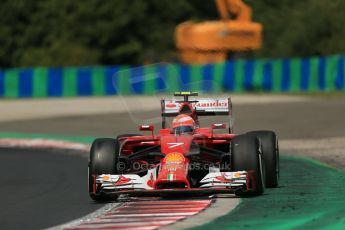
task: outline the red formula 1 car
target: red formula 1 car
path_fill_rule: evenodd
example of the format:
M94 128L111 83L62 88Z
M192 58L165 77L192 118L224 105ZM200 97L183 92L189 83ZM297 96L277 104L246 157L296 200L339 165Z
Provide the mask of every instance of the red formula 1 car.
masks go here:
M265 187L277 187L279 176L279 153L277 135L271 131L254 131L239 135L232 133L231 98L204 99L196 98L197 93L187 92L177 92L174 97L182 96L184 100L172 99L161 99L162 127L157 135L154 134L154 127L150 125L142 125L138 128L142 131L150 131L150 135L130 134L121 135L116 138L99 138L93 142L90 153L89 166L89 193L92 199L97 201L114 200L121 194L136 196L141 196L202 194L233 193L239 196L259 195L264 192ZM227 116L229 120L227 128L225 123L215 123L208 127L201 127L199 116L216 116L218 115ZM226 130L224 134L219 134L218 128ZM168 118L173 119L170 125L166 127Z

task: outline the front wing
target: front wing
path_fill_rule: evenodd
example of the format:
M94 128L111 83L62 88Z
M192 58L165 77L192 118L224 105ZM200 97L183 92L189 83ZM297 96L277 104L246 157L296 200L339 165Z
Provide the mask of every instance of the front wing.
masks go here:
M143 196L176 195L200 195L223 194L231 194L239 192L245 192L252 191L255 185L255 178L252 172L248 171L227 172L212 172L207 174L200 182L201 186L197 188L182 188L156 189L154 185L155 180L156 170L152 168L145 176L141 177L139 175L133 174L109 175L111 174L94 175L94 182L93 187L94 193L115 194L126 194L130 196Z

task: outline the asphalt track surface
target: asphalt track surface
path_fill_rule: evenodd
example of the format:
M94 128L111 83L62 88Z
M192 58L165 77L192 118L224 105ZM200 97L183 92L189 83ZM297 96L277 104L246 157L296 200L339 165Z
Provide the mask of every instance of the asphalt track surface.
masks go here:
M1 229L40 229L49 227L63 223L83 216L101 207L103 205L92 202L89 198L87 192L87 158L79 156L76 152L65 153L61 151L53 150L35 150L25 149L19 150L2 148L0 151L0 160L1 164L0 171L0 197L1 195L0 223Z
M300 138L313 139L329 137L345 137L345 97L326 98L290 103L280 103L240 105L233 104L235 132L240 133L252 130L263 129L275 130L280 139ZM128 113L61 117L45 119L38 119L22 121L4 122L0 122L1 132L47 133L48 134L55 134L85 136L113 136L124 133L138 133L137 125L146 119L153 118L159 118L159 102L157 102L157 110L148 112L129 114ZM216 118L212 117L207 120L212 121ZM157 128L159 128L159 122L156 122Z
M42 151L23 151L1 150L0 159L2 163L0 168L1 186L0 192L1 200L0 223L3 229L39 229L63 223L89 213L101 206L90 201L86 192L86 159L79 156L61 153L52 154ZM339 98L329 98L306 102L261 104L255 105L234 105L235 129L237 133L258 129L270 129L275 130L281 139L298 138L314 139L332 137L345 137L345 101L343 96ZM61 134L84 136L114 136L121 133L137 133L137 124L133 123L133 117L125 114L114 114L75 116L0 123L1 132L15 132ZM160 115L157 111L143 113L135 118L139 119Z

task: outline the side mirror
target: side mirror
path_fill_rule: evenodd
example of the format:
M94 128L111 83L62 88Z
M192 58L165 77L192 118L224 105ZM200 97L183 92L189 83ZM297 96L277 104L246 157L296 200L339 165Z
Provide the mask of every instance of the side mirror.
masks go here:
M211 128L214 130L215 129L226 129L226 124L224 123L215 123L217 124L212 124Z
M139 128L140 131L151 131L152 138L154 138L154 126L152 125L140 125Z
M140 131L154 131L154 126L152 125L140 125L139 128Z
M214 134L214 131L212 130L219 129L226 129L226 124L224 123L216 123L211 125L212 133L212 138Z
M154 129L154 125L140 125L139 128L140 131L151 131L152 137L153 139L154 135L154 131L153 133Z

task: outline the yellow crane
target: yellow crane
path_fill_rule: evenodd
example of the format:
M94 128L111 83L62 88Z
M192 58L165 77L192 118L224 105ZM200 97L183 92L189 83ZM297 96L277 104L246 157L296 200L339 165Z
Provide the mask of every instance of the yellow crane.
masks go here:
M208 21L197 23L190 21L185 22L177 26L175 32L175 37L176 45L179 51L180 58L182 62L192 64L201 64L225 61L227 59L229 52L234 52L255 50L261 48L262 44L262 25L252 21L252 9L241 0L216 0L216 4L221 18L219 21Z

